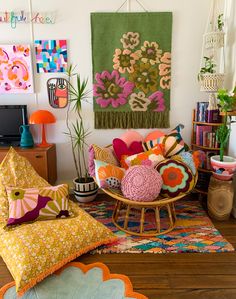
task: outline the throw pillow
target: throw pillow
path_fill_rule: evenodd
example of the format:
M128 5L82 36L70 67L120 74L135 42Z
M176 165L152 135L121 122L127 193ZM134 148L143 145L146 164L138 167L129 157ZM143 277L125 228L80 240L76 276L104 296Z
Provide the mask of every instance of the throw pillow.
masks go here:
M104 189L109 188L120 189L121 183L121 181L125 173L125 169L112 165L102 161L95 160L95 171L96 181L99 187Z
M90 176L94 177L95 175L95 170L94 159L106 162L114 165L119 166L119 164L116 158L113 153L113 151L111 147L108 147L104 148L99 146L95 144L94 144L89 147L89 160L88 164L89 168L89 172Z
M172 159L167 159L157 165L156 170L161 174L163 181L162 189L160 194L166 197L173 197L186 193L186 194L191 191L194 185L195 180L190 169L183 163Z
M127 169L128 168L131 166L138 165L143 165L155 167L156 165L165 159L163 155L162 145L157 145L157 146L153 148L148 151L144 152L134 155L126 157L122 164L121 165L122 167Z
M178 155L176 155L172 157L172 159L185 163L191 170L194 176L196 173L196 167L194 161L193 156L191 152L182 152Z
M34 188L25 189L17 187L6 187L9 203L9 218L7 222L8 226L36 220L43 220L59 218L64 217L69 217L68 196L68 185L62 183L62 185L46 187L40 189Z
M120 162L121 160L123 155L130 156L136 154L137 154L144 151L142 145L143 144L139 141L133 141L128 147L127 145L124 141L118 138L115 138L113 141L113 148L117 158Z
M126 143L127 146L129 146L135 141L143 142L144 139L142 135L136 131L134 130L129 130L123 134L118 138L122 140Z
M158 139L159 138L166 135L165 134L165 133L162 132L158 130L157 130L150 132L145 138L145 142L152 140Z
M43 179L43 178L39 176L30 163L27 159L21 156L12 148L10 148L7 154L2 162L0 166L0 222L7 221L8 218L9 206L6 192L5 187L8 186L24 188L33 188L31 187L39 188L49 186L51 185Z
M138 201L152 201L156 199L160 193L161 187L163 183L161 175L153 168L149 166L134 166L129 168L125 174L122 180L121 184L121 188L123 195L127 198L131 200Z
M69 262L81 255L101 245L115 241L117 239L113 233L101 223L97 221L76 204L70 201L70 208L75 217L69 217L62 220L58 219L47 221L37 221L23 225L13 227L6 229L0 227L0 255L4 260L15 281L17 291L19 296L23 295L27 290Z
M164 147L164 153L165 157L171 157L171 156L179 154L181 152L186 150L186 145L183 140L180 132L183 127L183 125L178 125L176 128L171 131L168 135L162 136L154 140L146 141L148 142L143 143L143 148L145 151L149 150L158 144L162 144Z

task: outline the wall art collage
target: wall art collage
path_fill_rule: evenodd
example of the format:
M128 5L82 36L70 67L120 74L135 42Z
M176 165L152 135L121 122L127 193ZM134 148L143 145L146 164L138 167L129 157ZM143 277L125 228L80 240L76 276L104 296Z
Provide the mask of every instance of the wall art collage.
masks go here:
M67 66L67 40L35 40L34 49L34 54L32 52L30 44L0 44L0 94L29 94L34 92L33 79L33 74L32 55L36 55L35 56L36 69L37 73L61 73L66 72ZM49 100L50 105L55 108L65 108L68 102L68 82L63 78L57 77L59 78L52 78L48 80L47 85Z

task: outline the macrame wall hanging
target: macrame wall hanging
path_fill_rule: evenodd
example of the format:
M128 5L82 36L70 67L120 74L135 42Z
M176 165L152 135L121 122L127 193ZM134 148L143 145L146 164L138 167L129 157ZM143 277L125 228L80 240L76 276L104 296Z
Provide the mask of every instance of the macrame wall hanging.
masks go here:
M118 128L164 128L169 127L170 93L171 73L171 46L172 24L172 12L153 12L123 13L91 13L92 46L93 66L93 88L95 120L95 128L99 129Z
M202 53L200 65L200 71L198 77L200 84L200 90L208 93L209 97L209 101L208 110L218 110L217 101L215 95L219 89L223 88L224 84L225 72L225 56L224 45L225 33L224 31L225 23L223 11L223 0L212 0L212 2L206 26L205 32L203 38Z

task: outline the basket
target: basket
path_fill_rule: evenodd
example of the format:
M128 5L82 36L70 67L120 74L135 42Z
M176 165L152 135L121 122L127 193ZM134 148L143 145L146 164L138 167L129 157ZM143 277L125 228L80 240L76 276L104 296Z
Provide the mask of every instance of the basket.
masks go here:
M224 37L225 33L223 32L216 31L214 32L210 32L205 34L204 37L204 44L206 49L217 49L223 47L224 47Z
M223 87L224 80L225 74L221 73L214 73L212 74L209 73L205 74L200 74L199 78L200 84L201 86L200 91L209 92L216 92Z

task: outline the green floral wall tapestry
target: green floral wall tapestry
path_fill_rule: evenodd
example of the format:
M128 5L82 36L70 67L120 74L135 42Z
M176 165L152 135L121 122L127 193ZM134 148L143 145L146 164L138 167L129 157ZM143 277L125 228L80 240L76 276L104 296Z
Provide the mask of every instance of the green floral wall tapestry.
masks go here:
M172 23L172 12L153 12L149 13L91 13L93 72L93 87L95 122L95 128L164 128L169 127L170 93L171 73L171 45Z

